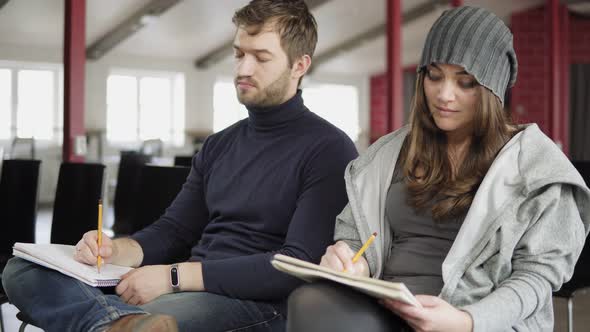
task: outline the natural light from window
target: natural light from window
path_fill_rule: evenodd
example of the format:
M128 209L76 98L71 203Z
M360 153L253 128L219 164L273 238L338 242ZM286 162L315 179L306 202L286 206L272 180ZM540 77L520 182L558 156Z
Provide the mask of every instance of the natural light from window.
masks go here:
M184 144L185 109L184 102L184 77L180 74L164 74L160 75L138 74L115 74L110 75L107 80L107 139L112 142L136 142L151 139L158 139L178 146Z
M11 75L11 71L7 69L0 69L0 139L10 139L11 115L11 104L12 94Z
M360 132L359 119L359 111L358 90L355 86L330 84L317 84L303 89L303 97L305 105L312 111L345 132L353 141L357 141Z
M358 89L354 86L349 85L327 84L315 84L303 89L303 98L306 106L312 111L344 131L353 141L357 140L360 132L359 119L359 104ZM214 132L218 132L224 129L238 121L247 117L248 115L247 109L237 100L234 84L229 81L217 81L214 86L214 111L213 126Z
M138 123L137 118L138 114L137 91L137 82L136 77L119 75L111 75L107 81L107 139L110 141L135 141L137 137L137 129Z
M33 137L37 139L53 139L53 132L55 100L55 76L54 72L47 70L20 70L18 73L18 83L17 121L16 119L17 129L16 133L18 137Z
M214 86L214 107L213 128L214 132L218 132L228 127L238 121L247 117L248 115L247 109L238 101L234 84L232 82L224 81L217 81Z

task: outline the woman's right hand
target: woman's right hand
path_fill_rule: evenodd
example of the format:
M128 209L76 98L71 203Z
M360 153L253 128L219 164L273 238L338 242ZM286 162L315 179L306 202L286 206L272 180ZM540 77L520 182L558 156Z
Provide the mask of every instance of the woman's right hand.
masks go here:
M92 230L85 233L80 241L76 244L75 249L74 259L79 262L91 265L97 265L97 256L99 255L98 240L98 233L96 230ZM104 263L111 263L115 252L115 247L113 242L104 232L102 235L102 244L100 248L100 255Z
M369 277L369 270L367 262L362 255L355 263L351 262L355 254L345 241L340 241L326 248L326 252L321 259L320 265L326 267L339 271L345 271L353 275L365 276Z

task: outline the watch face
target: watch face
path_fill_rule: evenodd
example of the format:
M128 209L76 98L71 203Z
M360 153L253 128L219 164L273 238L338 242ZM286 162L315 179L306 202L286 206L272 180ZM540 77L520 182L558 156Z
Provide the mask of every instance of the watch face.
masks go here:
M172 267L171 270L171 280L172 286L178 286L179 283L178 278L178 271L177 267Z

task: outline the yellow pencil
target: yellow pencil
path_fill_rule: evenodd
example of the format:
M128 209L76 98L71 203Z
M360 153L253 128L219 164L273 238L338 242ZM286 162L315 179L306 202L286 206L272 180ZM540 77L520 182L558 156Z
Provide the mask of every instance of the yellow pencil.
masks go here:
M377 232L374 232L363 245L355 255L352 260L353 265L355 263L358 261L358 260L366 250L368 247L374 240L377 235ZM346 272L346 269L344 269L344 272Z
M99 251L102 244L102 201L103 200L99 199L98 208L98 245ZM98 273L100 273L100 269L102 261L102 258L99 252L97 259L97 265Z
M374 232L368 239L355 255L352 260L352 263L356 263L356 262L366 250L368 247L373 241L377 235L377 232Z

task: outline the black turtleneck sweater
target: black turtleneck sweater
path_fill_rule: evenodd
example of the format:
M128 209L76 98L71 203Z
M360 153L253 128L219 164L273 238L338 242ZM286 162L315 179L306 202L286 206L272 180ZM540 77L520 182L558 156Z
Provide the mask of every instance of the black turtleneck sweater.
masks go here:
M335 219L347 202L344 179L345 166L357 156L356 148L346 134L307 109L299 92L284 104L266 108L248 108L249 117L218 133L211 135L205 142L201 151L193 158L192 169L181 191L162 217L157 222L132 236L141 245L144 255L143 265L168 263L190 253L190 261L201 261L205 291L242 299L281 301L301 282L274 269L270 263L273 254L278 253L318 263L327 246L332 242Z

